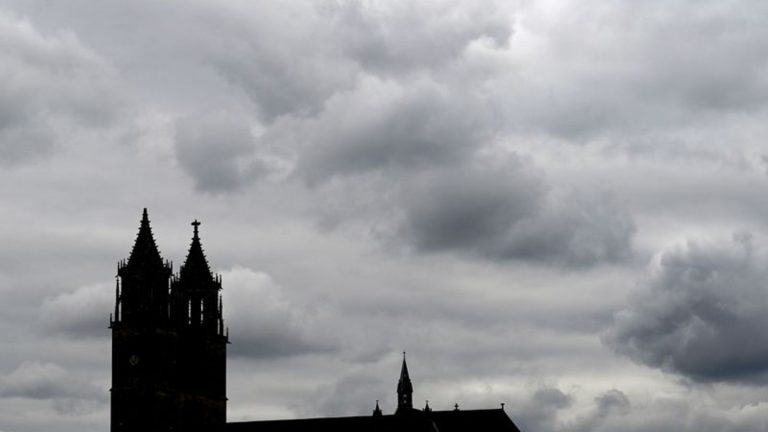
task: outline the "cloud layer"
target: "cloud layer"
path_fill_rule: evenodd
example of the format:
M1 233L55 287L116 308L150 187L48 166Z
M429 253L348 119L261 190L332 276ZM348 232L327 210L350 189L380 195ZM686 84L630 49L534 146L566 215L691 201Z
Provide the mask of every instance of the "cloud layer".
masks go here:
M434 408L489 408L502 402L526 431L766 431L765 350L766 186L766 51L768 8L757 0L652 0L637 4L551 0L533 2L413 0L252 2L243 0L93 1L0 0L0 348L0 428L19 432L104 430L108 423L109 347L107 316L112 311L114 264L128 253L142 207L148 207L164 258L177 259L185 255L192 219L203 220L207 256L224 277L225 318L231 334L228 385L230 418L247 419L369 413L376 399L391 410L401 351L408 350L418 400L428 399Z
M117 89L109 82L114 79L115 73L106 62L82 44L74 33L67 32L51 35L43 35L26 19L11 13L0 11L0 37L2 41L0 98L0 164L7 166L34 160L51 152L57 141L57 130L72 122L85 125L98 126L110 122L120 109Z

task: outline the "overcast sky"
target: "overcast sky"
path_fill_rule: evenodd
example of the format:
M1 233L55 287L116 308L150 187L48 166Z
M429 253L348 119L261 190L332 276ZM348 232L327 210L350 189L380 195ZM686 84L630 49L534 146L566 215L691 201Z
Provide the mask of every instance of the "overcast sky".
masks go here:
M228 420L369 414L378 398L385 412L393 412L401 352L407 349L416 406L492 408L505 401L507 412L524 432L651 432L768 431L768 3L759 0L539 1L404 1L0 0L0 432L106 431L109 423L110 339L108 317L113 305L116 262L128 256L145 206L163 257L180 266L190 243L193 219L202 220L201 236L210 264L223 277L225 316L231 337L228 359Z

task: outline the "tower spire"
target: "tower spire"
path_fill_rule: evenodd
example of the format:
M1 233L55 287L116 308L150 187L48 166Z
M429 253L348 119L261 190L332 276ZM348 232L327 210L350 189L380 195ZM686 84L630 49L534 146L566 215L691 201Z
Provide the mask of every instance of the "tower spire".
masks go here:
M201 223L195 219L191 224L193 228L193 236L185 262L180 268L179 276L172 284L171 291L174 304L171 311L172 318L176 323L203 329L210 333L224 336L224 330L222 314L222 307L219 293L221 289L221 278L212 273L201 243L199 232L199 227Z
M199 227L202 223L195 219L191 224L193 227L193 236L189 251L184 264L180 270L180 278L185 279L201 280L207 282L213 281L213 276L201 245L199 234Z
M168 281L171 271L170 264L163 261L153 236L147 211L144 207L138 231L129 259L119 261L117 274L119 279L116 293L115 322L131 322L135 325L144 325L164 323L168 321Z
M163 267L163 262L153 236L148 215L147 208L144 207L139 229L133 248L126 264L129 267L143 267L147 268L154 267Z
M398 407L396 413L404 413L413 409L412 400L413 387L409 375L406 359L406 352L403 350L403 359L400 376L397 387L398 401Z

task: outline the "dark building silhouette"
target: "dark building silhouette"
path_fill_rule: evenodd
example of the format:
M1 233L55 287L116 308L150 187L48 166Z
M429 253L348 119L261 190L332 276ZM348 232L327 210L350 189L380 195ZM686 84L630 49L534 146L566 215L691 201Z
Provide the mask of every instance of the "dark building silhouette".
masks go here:
M520 432L502 408L485 410L465 410L433 411L427 403L423 410L413 409L413 388L404 354L397 390L397 411L391 415L384 415L377 402L372 414L368 416L239 422L226 423L226 346L229 342L223 319L220 276L212 274L200 242L198 221L193 222L193 237L185 262L174 276L171 263L162 259L151 231L147 210L144 210L136 241L128 259L118 262L115 311L110 320L112 345L111 432L292 432L326 430L343 432L347 431L460 432L479 431Z
M226 346L228 342L223 325L220 278L212 274L202 249L198 233L199 222L195 221L193 238L185 263L177 275L172 275L172 265L161 258L150 228L148 216L145 208L135 244L128 260L118 263L115 312L111 320L112 342L111 431L117 432L160 431L218 431L226 421Z
M401 372L397 388L398 404L396 414L402 414L413 409L412 397L413 389L408 372L406 360L404 351L403 356L403 360L401 368Z

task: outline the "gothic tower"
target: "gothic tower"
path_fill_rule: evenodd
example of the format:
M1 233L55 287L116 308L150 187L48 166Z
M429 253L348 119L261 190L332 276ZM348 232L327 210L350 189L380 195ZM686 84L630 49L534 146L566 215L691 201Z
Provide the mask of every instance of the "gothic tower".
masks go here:
M405 414L413 410L412 396L413 388L409 375L405 356L405 352L403 352L403 359L400 376L397 387L398 403L396 414Z
M222 430L226 420L226 347L228 339L224 328L221 293L221 276L212 274L200 242L199 233L200 222L193 221L193 237L186 260L179 273L171 282L171 301L170 318L179 335L178 356L178 365L180 400L180 428L185 431L211 431Z
M169 282L172 270L169 262L162 260L152 234L146 209L144 211L137 237L129 258L118 263L116 287L116 299L114 315L110 321L112 335L111 432L170 431L174 423L174 415L177 396L175 389L175 371L176 336L168 317L169 297Z
M212 274L200 243L197 221L193 222L194 234L187 258L178 275L173 277L170 263L162 259L152 234L145 208L137 237L129 259L118 262L115 311L110 321L112 343L111 432L215 432L223 430L226 422L225 370L227 338L222 317L221 278Z

